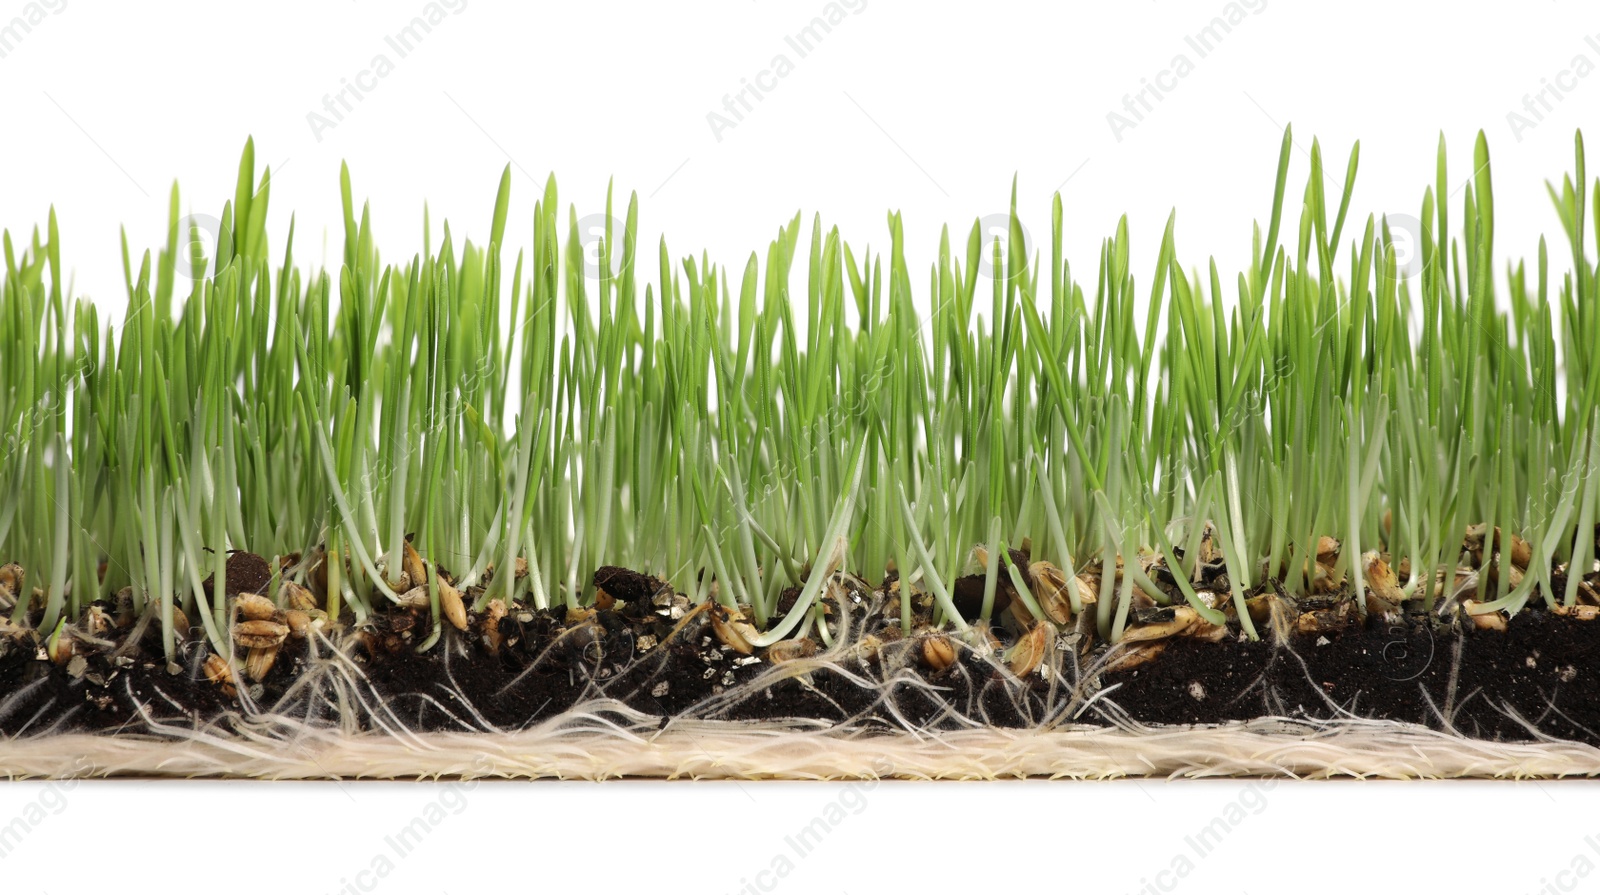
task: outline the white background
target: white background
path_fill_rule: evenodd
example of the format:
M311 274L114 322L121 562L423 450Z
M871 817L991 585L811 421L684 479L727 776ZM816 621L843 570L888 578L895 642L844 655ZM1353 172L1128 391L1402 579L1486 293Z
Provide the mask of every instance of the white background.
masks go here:
M1179 208L1179 256L1191 266L1214 254L1226 277L1248 258L1251 222L1267 215L1282 125L1296 127L1289 220L1319 137L1335 192L1352 140L1363 142L1349 234L1371 214L1417 214L1441 131L1449 142L1453 224L1479 127L1493 148L1498 252L1531 259L1540 235L1560 232L1542 183L1571 169L1574 128L1600 141L1600 75L1576 64L1600 65L1600 8L1566 0L1512 4L1257 1L1203 59L1188 42L1227 6L1221 1L1075 4L859 1L803 58L787 42L825 9L821 0L525 4L462 0L402 58L387 41L425 8L422 2L145 3L56 0L0 57L0 223L18 239L56 207L76 288L116 318L124 303L117 228L137 251L163 239L170 184L181 177L185 212L220 215L247 134L274 174L270 231L276 255L291 211L297 213L297 257L314 263L339 247L338 162L349 160L358 197L369 197L384 257L396 261L420 249L423 200L459 234L484 239L501 168L513 169L512 245L526 243L533 200L551 171L580 215L602 211L607 181L639 194L647 249L664 230L675 258L706 249L714 261L738 266L798 210L839 226L852 245L887 249L886 208L904 211L914 282L920 283L946 221L960 244L974 219L1005 210L1014 174L1025 224L1047 252L1049 195L1059 188L1066 210L1067 252L1091 290L1097 243L1128 213L1141 275L1169 209ZM1258 795L1264 806L1181 881L1157 877L1195 832L1243 795L1245 783L955 785L887 784L851 795L843 786L751 784L482 785L465 792L414 785L119 784L0 786L0 825L41 799L60 809L0 861L0 888L10 892L162 887L331 893L364 880L393 893L544 890L738 892L786 848L782 839L846 795L865 806L780 882L783 892L1070 890L1235 892L1389 890L1420 883L1489 892L1600 891L1600 878L1557 875L1600 856L1583 839L1600 833L1589 784L1281 785ZM360 877L389 834L441 797L465 806L385 878ZM1175 85L1141 122L1116 134L1106 118L1148 81ZM775 85L736 125L716 133L707 119L748 81ZM315 130L307 118L349 82L372 85L335 126ZM1549 84L1571 85L1534 126L1514 128L1507 115ZM0 0L0 29L32 5ZM1194 69L1176 81L1163 75L1181 53ZM763 74L782 53L793 69L775 81ZM379 53L394 69L369 77Z

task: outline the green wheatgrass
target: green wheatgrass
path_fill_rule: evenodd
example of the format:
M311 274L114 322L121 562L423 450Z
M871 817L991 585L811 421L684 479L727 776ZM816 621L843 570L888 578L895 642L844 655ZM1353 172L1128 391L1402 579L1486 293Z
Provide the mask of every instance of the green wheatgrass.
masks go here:
M265 229L271 181L247 142L213 259L180 256L179 195L173 188L166 249L134 259L122 245L129 311L115 327L88 301L66 294L56 218L20 246L6 233L0 338L0 560L21 563L30 577L11 622L28 624L31 587L43 589L41 633L56 634L96 600L130 587L136 610L156 604L170 660L175 608L200 624L217 652L232 656L224 599L226 550L311 558L324 548L348 560L328 565L327 612L361 621L393 600L406 537L465 589L539 608L592 602L591 571L612 564L655 573L692 598L747 606L764 645L811 631L832 642L817 594L838 567L876 578L891 568L934 597L935 623L965 633L949 590L982 544L985 621L1003 573L1026 603L1034 598L1005 548L1022 545L1065 570L1074 610L1083 608L1073 572L1110 556L1158 553L1169 567L1192 574L1209 521L1237 604L1271 578L1290 594L1307 594L1319 537L1342 541L1336 574L1361 593L1364 551L1381 550L1414 571L1402 588L1432 607L1436 581L1454 582L1469 524L1521 534L1534 552L1527 576L1475 576L1477 610L1518 612L1531 600L1574 605L1581 575L1552 588L1551 566L1593 569L1600 478L1600 326L1595 267L1584 252L1588 201L1581 133L1574 174L1549 187L1574 271L1551 283L1544 240L1535 267L1496 268L1489 155L1482 133L1456 222L1441 138L1436 183L1421 197L1420 273L1403 278L1385 219L1348 217L1359 152L1351 150L1339 204L1331 210L1316 143L1297 222L1282 230L1291 137L1285 132L1265 231L1255 228L1251 267L1231 279L1180 250L1169 218L1149 280L1135 282L1124 217L1083 280L1062 256L1062 199L1054 197L1049 259L1028 258L1013 195L1009 238L987 244L974 224L961 251L947 228L926 279L906 267L900 216L891 214L888 254L858 253L814 219L804 249L799 215L739 269L659 248L655 281L640 275L636 196L629 199L622 232L604 232L597 285L586 278L575 210L562 223L554 178L533 205L534 238L508 261L502 238L510 207L510 169L500 179L487 246L457 241L446 224L441 245L397 265L381 261L366 207L357 218L348 170L341 172L345 240L337 270L304 269ZM1160 600L1163 592L1139 572L1094 607L1101 637L1120 638L1134 585ZM428 574L435 641L441 630L437 566ZM1182 598L1220 622L1179 574ZM780 592L803 588L790 611L777 612ZM492 575L524 560L529 575ZM979 277L986 252L999 276ZM305 581L309 561L284 573Z

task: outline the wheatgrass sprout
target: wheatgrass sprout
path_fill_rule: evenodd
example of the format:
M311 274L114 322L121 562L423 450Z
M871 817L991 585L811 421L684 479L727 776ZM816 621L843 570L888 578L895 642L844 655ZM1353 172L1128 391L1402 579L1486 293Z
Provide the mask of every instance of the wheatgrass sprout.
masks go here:
M1595 528L1600 521L1600 319L1596 261L1600 188L1588 182L1580 133L1574 173L1547 187L1561 228L1530 269L1496 260L1489 146L1481 133L1458 205L1441 137L1435 180L1420 197L1420 266L1406 276L1390 220L1353 213L1360 145L1350 150L1340 197L1326 195L1320 143L1296 203L1285 130L1265 225L1253 230L1249 269L1230 275L1183 243L1176 213L1161 226L1154 270L1133 270L1134 221L1119 220L1088 268L1063 257L1063 200L1055 196L1046 258L1028 257L1013 186L1007 239L944 230L925 280L908 265L902 217L888 216L888 251L857 248L819 218L793 217L736 268L658 245L656 270L642 269L636 194L615 229L609 188L604 235L592 256L552 177L527 209L502 171L483 242L445 224L411 259L383 258L375 207L357 204L351 170L341 169L343 252L328 270L305 265L265 227L272 182L247 141L211 259L187 247L174 185L165 247L122 258L129 304L118 322L70 292L56 216L23 239L6 231L0 306L0 562L0 605L14 630L60 657L151 654L172 670L189 663L229 690L266 674L285 636L357 634L369 648L474 656L538 634L592 645L627 623L670 622L632 647L639 654L705 622L738 654L784 659L901 640L937 673L1049 618L1082 653L1190 633L1245 641L1273 635L1265 620L1297 618L1303 632L1412 610L1485 625L1531 609L1572 612L1597 605ZM506 221L531 212L533 236L507 268Z

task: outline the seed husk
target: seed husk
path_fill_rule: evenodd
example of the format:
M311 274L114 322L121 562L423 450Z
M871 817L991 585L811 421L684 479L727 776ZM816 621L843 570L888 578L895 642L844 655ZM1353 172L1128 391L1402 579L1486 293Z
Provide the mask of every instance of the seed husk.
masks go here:
M233 633L235 642L248 649L275 648L283 643L289 633L289 627L285 624L268 620L252 620L238 623L234 626Z
M191 625L187 616L179 606L173 605L171 610L173 622L173 628L179 641L185 639L191 629Z
M317 608L317 600L310 590L303 586L285 578L280 586L280 597L288 609L307 611Z
M203 665L203 670L208 680L219 686L226 695L231 698L237 695L234 673L228 662L219 655L210 654Z
M1317 558L1318 562L1330 567L1336 563L1341 546L1341 542L1330 536L1323 535L1318 538L1317 551Z
M240 617L246 620L256 621L272 619L278 610L272 601L263 596L249 593L241 593L235 599L235 607Z
M1462 601L1461 605L1465 615L1478 630L1489 630L1503 632L1507 630L1507 621L1504 613L1499 611L1475 612L1474 609L1482 605L1476 601L1469 599Z
M63 665L70 661L75 655L75 640L70 629L63 626L48 644L49 657L51 661L58 665Z
M19 563L11 562L0 566L0 591L6 592L14 600L22 591L25 581L25 571Z
M1342 576L1336 575L1336 557L1332 560L1326 561L1318 560L1315 564L1312 585L1312 593L1321 595L1338 593L1342 587L1343 581Z
M409 539L404 542L402 557L402 570L414 587L424 584L427 580L427 571L421 558Z
M867 662L876 658L883 645L882 639L873 634L866 634L853 646L851 651L856 659L862 662Z
M285 623L289 630L291 636L297 639L303 639L307 637L311 626L311 614L304 610L292 609L285 612Z
M263 648L253 648L249 650L246 660L246 674L251 680L259 682L265 679L274 664L279 652L278 646Z
M1097 605L1100 583L1098 575L1092 577L1085 573L1080 573L1077 577L1079 588L1080 603L1084 606Z
M956 663L957 655L956 647L947 635L935 632L922 637L920 647L920 657L924 663L935 671L943 671Z
M1558 605L1551 610L1556 614L1580 621L1592 621L1600 617L1600 606L1581 604L1572 606Z
M1387 561L1375 551L1366 554L1366 581L1369 592L1366 596L1366 605L1368 613L1385 614L1396 613L1404 599L1404 594L1398 584L1397 577Z
M1469 553L1478 567L1483 568L1488 561L1492 569L1494 556L1504 548L1504 535L1500 528L1496 527L1493 534L1493 542L1490 555L1486 558L1485 554L1488 538L1488 532L1485 524L1480 523L1468 527L1463 543L1463 548ZM1511 534L1510 539L1510 559L1513 567L1526 571L1532 558L1532 545L1516 534Z
M1034 596L1040 607L1053 623L1067 625L1072 619L1072 612L1066 573L1048 561L1036 561L1029 566L1034 583ZM1013 612L1022 603L1018 600L1013 606Z
M1048 622L1041 622L1021 637L1004 656L1008 669L1019 678L1025 678L1035 672L1044 661L1055 639L1055 627Z
M425 585L419 585L399 595L398 606L409 609L428 609L432 605Z
M1183 635L1190 639L1203 640L1213 642L1220 642L1229 636L1229 628L1224 624L1213 624L1202 618Z
M1146 642L1136 642L1123 646L1119 645L1116 652L1104 668L1107 673L1128 671L1148 663L1161 655L1166 648L1168 641L1164 640Z
M816 643L809 638L797 638L777 642L768 647L764 655L765 659L775 665L803 658L808 658L816 654L817 650Z
M1512 535L1511 540L1512 544L1511 559L1513 566L1525 570L1529 567L1532 557L1532 549L1530 544L1520 536Z
M1317 634L1334 633L1348 626L1352 622L1354 604L1353 600L1344 600L1332 608L1311 610L1301 613L1296 619L1294 627L1295 632L1301 634Z
M310 580L314 587L315 591L326 594L328 586L328 568L329 558L324 547L318 547L315 552L316 558L310 568Z
M713 631L720 642L743 655L749 655L754 651L753 641L759 637L759 633L738 607L730 609L719 604L712 604L709 609Z
M117 628L126 628L136 622L138 614L134 607L134 591L130 584L120 589L115 596L113 603L115 608L114 615L114 623Z
M441 613L449 623L459 631L465 631L468 626L466 610L460 591L440 576L439 581L439 600Z
M482 630L485 646L491 655L498 656L503 639L498 626L507 613L506 605L502 599L496 598L488 601L482 621Z
M85 609L82 625L83 629L90 637L103 638L109 634L115 625L111 616L99 604L94 604Z
M1523 569L1514 564L1507 569L1507 580L1510 587L1514 589L1520 584L1525 575Z
M1186 605L1174 608L1170 620L1129 627L1123 633L1123 640L1136 642L1158 640L1184 634L1203 621L1197 612L1191 607Z
M1259 625L1270 619L1272 603L1276 600L1276 595L1272 593L1262 593L1245 600L1246 609L1253 623Z

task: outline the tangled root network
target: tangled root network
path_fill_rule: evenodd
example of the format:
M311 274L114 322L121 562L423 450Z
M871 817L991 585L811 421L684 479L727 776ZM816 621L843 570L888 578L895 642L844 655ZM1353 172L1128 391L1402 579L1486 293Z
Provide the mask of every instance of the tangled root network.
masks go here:
M1212 725L1147 725L1130 718L1116 703L1116 686L1101 687L1097 666L1074 671L1070 653L1055 655L1044 676L1053 681L1042 717L1031 702L1032 728L1000 728L989 723L981 709L949 700L934 723L912 724L897 707L907 692L926 699L946 691L888 659L877 678L841 661L843 646L814 657L785 663L671 718L640 712L614 697L599 695L517 730L489 724L454 681L441 681L436 694L381 695L353 658L350 643L320 638L312 669L273 705L258 705L241 692L241 707L197 724L162 692L142 702L139 730L82 734L58 725L0 741L0 775L15 778L83 776L240 777L276 779L513 778L955 779L1263 776L1415 778L1489 777L1538 778L1600 775L1600 747L1549 737L1528 721L1523 742L1490 741L1462 735L1442 716L1438 727L1365 718L1343 710L1328 718L1272 717ZM802 719L739 722L718 717L786 678L805 680L823 668L877 694L874 710L843 722ZM459 730L421 730L407 724L398 707L420 702L450 713Z

